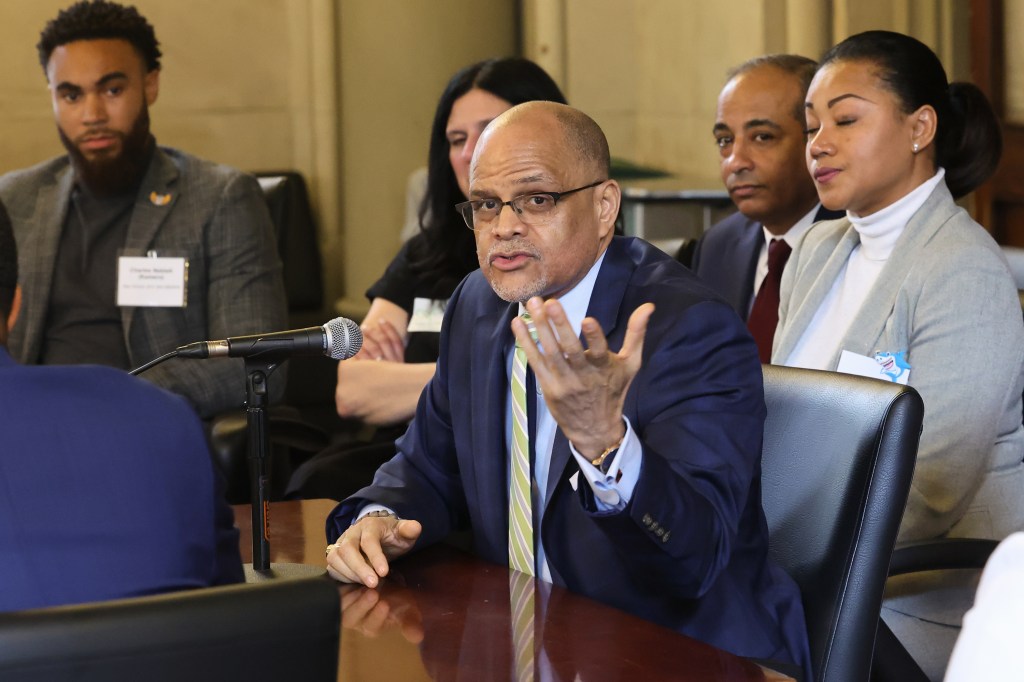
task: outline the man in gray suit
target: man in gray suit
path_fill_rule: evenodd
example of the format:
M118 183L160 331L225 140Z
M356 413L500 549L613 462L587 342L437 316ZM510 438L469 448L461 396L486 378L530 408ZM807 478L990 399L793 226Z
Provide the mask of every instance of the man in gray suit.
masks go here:
M148 108L158 97L161 53L152 27L134 8L99 0L75 3L46 25L37 48L50 90L59 136L68 154L0 177L0 199L8 208L21 254L23 317L11 332L10 350L24 364L99 364L129 369L189 342L281 329L286 321L284 289L270 218L257 181L236 170L204 161L174 149L158 147L150 130ZM245 393L242 360L218 359L199 362L171 360L142 375L151 381L188 398L203 417L243 405Z

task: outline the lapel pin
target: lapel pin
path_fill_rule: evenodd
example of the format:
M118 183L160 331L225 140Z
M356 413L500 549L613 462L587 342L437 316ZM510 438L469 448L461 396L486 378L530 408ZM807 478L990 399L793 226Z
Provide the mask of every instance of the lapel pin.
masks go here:
M170 203L172 196L171 194L159 194L154 190L149 196L151 203L156 206L161 207L165 206Z

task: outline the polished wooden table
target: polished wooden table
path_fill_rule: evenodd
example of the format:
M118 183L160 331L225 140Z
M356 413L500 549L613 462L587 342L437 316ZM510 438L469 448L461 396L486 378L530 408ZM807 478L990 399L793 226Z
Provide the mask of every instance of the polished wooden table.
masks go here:
M404 557L393 565L391 575L376 589L339 584L342 611L342 630L338 679L348 682L399 680L504 680L512 678L512 651L508 569L441 545ZM702 681L783 680L790 679L743 659L644 620L551 585L542 584L537 636L540 680L698 680ZM328 500L272 503L269 517L271 561L325 566L325 518L336 503ZM251 525L249 504L234 507L243 561L251 561Z

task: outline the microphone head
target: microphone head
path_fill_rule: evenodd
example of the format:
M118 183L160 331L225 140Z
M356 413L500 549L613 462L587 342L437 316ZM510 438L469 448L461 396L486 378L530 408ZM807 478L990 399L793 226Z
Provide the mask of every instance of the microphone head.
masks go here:
M327 322L324 327L327 337L327 347L324 353L333 359L342 360L350 358L360 351L363 341L363 337L358 324L352 320L342 317L338 317Z

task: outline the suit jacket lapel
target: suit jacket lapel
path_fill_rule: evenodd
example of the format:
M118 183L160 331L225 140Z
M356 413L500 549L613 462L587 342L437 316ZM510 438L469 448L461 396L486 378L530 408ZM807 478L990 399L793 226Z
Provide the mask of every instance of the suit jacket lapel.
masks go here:
M144 255L151 245L164 221L170 214L179 197L175 189L178 177L178 170L172 160L157 147L138 192L132 214L126 238L125 249L129 255ZM129 340L129 330L135 311L135 307L122 307L121 312L126 344L131 347Z
M480 500L497 500L496 504L480 504L485 537L505 537L508 532L508 457L505 435L505 416L510 391L506 371L508 350L511 338L510 323L519 310L517 304L508 304L505 308L479 317L472 330L472 342L469 346L473 392L480 397L472 401L473 444L468 461L459 464L470 467L477 473L463 476L464 481L473 480L478 487L477 494Z
M773 354L779 364L784 364L789 357L832 287L836 279L845 267L851 252L860 242L859 235L851 225L835 240L827 240L817 245L813 253L800 256L801 261L807 257L807 263L799 262L799 282L808 282L794 289L790 297L788 319L781 336L778 340L778 350ZM818 273L811 280L808 275Z
M877 351L874 345L893 309L898 292L920 249L951 216L952 212L944 198L952 199L944 184L940 183L918 211L914 214L898 240L891 256L874 285L870 305L862 307L853 321L831 360L829 367L836 368L842 349L864 355L870 355ZM818 244L813 253L806 255L807 263L799 262L801 280L807 281L806 273L819 273L809 284L794 289L790 298L789 318L779 342L778 352L773 354L780 363L785 363L848 261L852 251L860 242L859 234L847 221L848 227L836 240L827 240Z
M806 285L793 291L790 297L788 320L782 334L775 337L779 350L772 355L777 363L785 363L799 341L803 331L807 328L838 275L844 267L852 250L859 244L859 235L847 221L847 230L836 238L818 244L814 253L800 254L798 258L791 258L786 270L794 266L802 273L818 273L817 277ZM846 213L828 210L824 206L820 206L814 217L815 223L825 220L844 218ZM810 259L807 265L797 262L803 259ZM807 239L802 239L800 244L806 244Z
M52 181L39 189L33 219L33 226L26 240L18 246L23 250L20 261L27 264L22 280L27 304L23 309L25 313L24 340L19 360L24 363L37 363L41 349L42 335L48 309L56 258L68 208L74 176L71 166L67 165L53 177Z
M618 326L620 307L633 270L632 264L626 252L628 240L614 239L609 246L596 280L587 311L587 316L593 317L599 322L606 337L610 337Z
M737 299L740 304L739 315L746 321L752 303L754 283L757 263L764 241L764 232L760 223L756 221L748 220L736 250L736 259L737 271L742 278L740 291Z
M898 293L923 247L952 215L956 209L944 183L940 183L917 212L913 215L895 244L893 251L873 286L869 305L864 305L858 312L831 362L831 367L836 368L842 350L870 356L879 351L908 350L901 349L875 348L876 343L893 311Z

